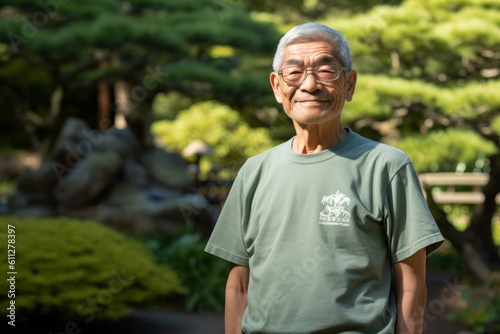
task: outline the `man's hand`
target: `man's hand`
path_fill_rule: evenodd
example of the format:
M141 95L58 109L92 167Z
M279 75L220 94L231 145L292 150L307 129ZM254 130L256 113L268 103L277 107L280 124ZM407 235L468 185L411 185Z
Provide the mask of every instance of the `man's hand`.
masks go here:
M247 296L250 268L239 265L232 264L229 274L226 286L225 307L225 334L241 334L242 330L241 327L242 317L247 305Z

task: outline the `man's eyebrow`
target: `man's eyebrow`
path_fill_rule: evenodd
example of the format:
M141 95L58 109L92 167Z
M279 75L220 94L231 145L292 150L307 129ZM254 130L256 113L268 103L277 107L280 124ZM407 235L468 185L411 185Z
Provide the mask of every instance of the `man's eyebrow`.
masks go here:
M335 63L336 61L334 57L325 55L326 56L323 56L315 61L318 63Z
M336 61L334 57L329 55L324 55L317 59L316 59L315 63L318 64L323 64L336 63ZM286 61L284 65L287 66L297 66L295 65L303 66L303 60L301 59L297 59L291 58Z
M285 65L303 65L303 60L295 59L291 58L293 59L288 59L285 63Z

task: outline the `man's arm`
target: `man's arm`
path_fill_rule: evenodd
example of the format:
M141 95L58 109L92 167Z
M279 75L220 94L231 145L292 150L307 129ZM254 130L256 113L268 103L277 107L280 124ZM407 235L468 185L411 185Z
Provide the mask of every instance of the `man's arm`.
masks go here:
M249 278L249 268L241 265L232 264L229 274L226 286L225 307L225 334L241 334L242 329L241 328L242 317L247 305L247 294Z
M397 309L396 334L414 334L422 332L424 313L427 293L425 279L426 251L425 248L418 251L411 256L399 262L394 264L395 283L397 303Z

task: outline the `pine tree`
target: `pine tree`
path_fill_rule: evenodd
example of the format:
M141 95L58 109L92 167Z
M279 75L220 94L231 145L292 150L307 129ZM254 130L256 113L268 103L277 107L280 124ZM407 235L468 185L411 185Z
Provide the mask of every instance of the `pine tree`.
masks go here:
M268 67L262 75L263 66L256 60L270 55L279 37L271 25L255 21L232 0L133 0L129 1L107 0L91 0L80 3L64 0L21 1L17 0L5 0L0 8L1 77L0 90L4 104L8 101L31 133L32 142L43 152L47 147L41 147L40 138L47 137L47 132L37 133L40 129L54 130L65 108L71 109L77 115L89 110L80 110L78 104L85 104L85 108L99 109L97 125L102 129L114 122L114 114L125 116L130 125L146 129L151 121L151 104L156 92L177 91L191 97L214 99L239 107L258 102L267 86ZM88 103L88 99L95 101L94 105ZM32 75L33 71L37 73L36 79ZM270 64L270 60L261 63Z

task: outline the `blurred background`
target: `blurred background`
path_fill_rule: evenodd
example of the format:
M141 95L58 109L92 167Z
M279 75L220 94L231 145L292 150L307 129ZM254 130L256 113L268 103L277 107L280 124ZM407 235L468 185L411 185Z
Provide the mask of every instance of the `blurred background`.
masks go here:
M500 333L500 93L500 2L493 0L330 0L182 0L86 0L3 0L0 5L0 285L1 326L8 333L218 333L223 331L223 302L228 263L202 252L234 178L244 160L294 136L294 128L275 101L268 81L272 59L279 37L298 22L317 21L342 31L349 38L358 81L355 97L343 110L344 125L367 137L401 148L410 156L420 176L431 210L447 240L443 246L428 258L428 297L423 333Z

